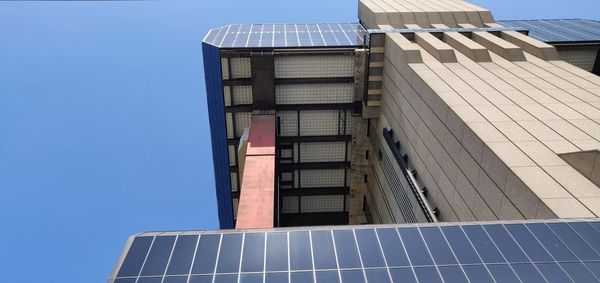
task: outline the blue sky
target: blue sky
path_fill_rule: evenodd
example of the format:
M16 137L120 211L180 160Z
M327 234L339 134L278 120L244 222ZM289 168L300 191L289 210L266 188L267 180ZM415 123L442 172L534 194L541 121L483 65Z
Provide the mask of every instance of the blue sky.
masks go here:
M128 236L136 232L152 230L213 229L218 226L217 220L200 41L209 28L230 23L285 22L356 21L356 1L327 0L279 1L172 1L62 2L0 2L0 269L3 282L105 282ZM598 18L599 0L518 0L476 0L471 2L490 8L498 19L549 18Z

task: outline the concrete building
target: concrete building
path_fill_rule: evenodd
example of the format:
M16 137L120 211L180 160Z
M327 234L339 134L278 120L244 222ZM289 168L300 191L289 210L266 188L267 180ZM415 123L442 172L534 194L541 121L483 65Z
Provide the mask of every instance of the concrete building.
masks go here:
M597 57L600 40L600 23L588 20L540 20L495 22L490 11L462 1L359 1L360 24L284 24L230 25L211 30L204 40L204 48L217 190L222 228L233 228L240 215L249 215L250 222L239 227L264 227L250 219L259 219L269 226L491 220L597 217L600 209L599 166L596 157L600 144L600 100ZM269 155L249 156L245 153L253 137L265 138L268 132L270 143ZM260 135L252 135L253 117L271 117ZM583 68L578 68L560 59L562 58ZM243 166L246 160L256 165Z
M230 25L211 30L203 40L203 48L220 228L237 230L161 232L140 233L129 238L108 283L289 282L600 282L600 76L600 23L592 20L557 20L495 21L490 11L460 0L360 0L358 23L292 24L252 24Z

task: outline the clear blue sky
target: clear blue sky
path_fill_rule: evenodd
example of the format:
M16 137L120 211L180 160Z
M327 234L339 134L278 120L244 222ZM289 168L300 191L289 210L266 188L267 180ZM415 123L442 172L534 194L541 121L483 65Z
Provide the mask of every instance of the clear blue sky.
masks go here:
M209 28L229 23L280 22L356 21L356 1L326 0L272 1L178 1L96 2L0 2L0 270L2 282L105 282L128 236L139 231L155 230L210 229L217 228L215 199L200 41ZM527 0L476 0L472 1L491 9L498 19L547 18L598 18L599 0Z

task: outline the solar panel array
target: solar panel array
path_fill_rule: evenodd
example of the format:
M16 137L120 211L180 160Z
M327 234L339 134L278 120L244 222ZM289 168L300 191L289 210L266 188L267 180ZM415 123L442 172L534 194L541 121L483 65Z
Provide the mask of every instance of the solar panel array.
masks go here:
M196 283L303 282L385 283L399 282L600 282L600 221L589 221L563 221L452 224L407 226L397 225L318 227L291 229L274 229L270 231L228 231L161 233L141 234L135 237L113 283Z
M600 21L576 19L548 19L546 20L515 20L497 21L504 26L528 29L530 36L544 42L552 43L569 42L577 42L600 41Z
M316 24L237 24L224 26L210 30L204 39L204 42L222 48L257 48L261 47L268 48L299 47L331 47L354 46L362 46L364 40L365 30L359 23L318 23Z

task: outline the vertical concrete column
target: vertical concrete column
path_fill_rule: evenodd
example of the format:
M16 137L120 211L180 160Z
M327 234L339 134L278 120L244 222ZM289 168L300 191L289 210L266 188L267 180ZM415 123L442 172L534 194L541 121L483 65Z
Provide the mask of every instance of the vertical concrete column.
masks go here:
M261 111L253 113L250 128L247 145L241 190L237 216L236 229L270 228L274 227L275 191L275 115L274 111Z

